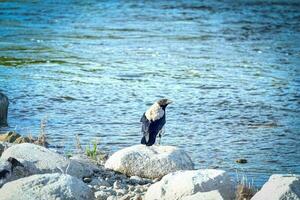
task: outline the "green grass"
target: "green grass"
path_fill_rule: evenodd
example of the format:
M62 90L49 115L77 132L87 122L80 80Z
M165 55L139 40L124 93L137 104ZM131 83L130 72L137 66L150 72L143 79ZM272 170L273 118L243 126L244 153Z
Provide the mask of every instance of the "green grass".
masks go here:
M91 148L90 149L90 145L86 147L86 155L92 159L96 160L97 158L97 153L98 155L97 150L97 142L95 141L93 143L93 147Z

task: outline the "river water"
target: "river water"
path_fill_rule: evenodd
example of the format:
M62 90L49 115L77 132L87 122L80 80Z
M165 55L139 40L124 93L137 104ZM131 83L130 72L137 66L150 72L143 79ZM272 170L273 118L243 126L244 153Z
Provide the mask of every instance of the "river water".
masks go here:
M186 150L191 156L197 168L218 168L228 170L234 177L236 172L245 175L259 187L272 173L300 173L300 13L300 3L296 1L164 1L46 1L0 1L0 90L10 98L9 120L10 130L15 130L22 134L38 135L40 130L40 120L47 120L46 129L50 142L63 151L70 151L75 148L75 135L79 135L83 146L97 140L102 148L114 151L140 142L141 137L139 120L145 110L156 100L165 96L175 101L167 109L166 135L161 142L166 145L175 145ZM248 164L236 164L235 159L247 158Z

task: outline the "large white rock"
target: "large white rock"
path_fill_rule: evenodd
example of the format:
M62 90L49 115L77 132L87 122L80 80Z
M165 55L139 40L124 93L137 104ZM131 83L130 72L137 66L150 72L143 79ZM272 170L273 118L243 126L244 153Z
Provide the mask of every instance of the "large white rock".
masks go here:
M55 173L53 174L42 174L34 175L24 178L19 179L5 184L0 190L0 200L82 200L93 199L93 193L88 186L78 179L69 175L63 174Z
M193 169L194 165L191 159L186 152L176 147L170 146L155 146L135 145L118 151L109 158L105 164L105 167L112 170L120 172L129 176L137 176L141 177L154 179L159 178L171 172L180 170L184 170Z
M21 144L13 145L3 152L1 159L8 159L9 157L13 157L23 164L29 175L30 174L52 173L57 172L66 172L66 173L76 177L81 178L85 176L91 176L93 173L93 169L88 167L85 163L82 163L76 160L71 160L59 154L44 147L37 145L29 143L23 143Z
M182 198L182 200L224 200L220 193L218 192L220 191L214 190L213 191L207 192L199 192L195 194L188 196Z
M152 185L148 190L145 196L145 200L180 200L185 197L193 195L197 193L205 193L203 194L198 194L195 196L206 196L215 197L218 195L215 193L219 193L224 200L230 200L234 199L235 186L225 171L221 170L207 169L201 170L194 170L180 171L169 174L163 177L162 180ZM211 192L210 194L207 192Z
M253 198L250 199L253 200L300 200L300 175L285 175L275 174L270 177L268 181L264 184L261 190L255 194Z

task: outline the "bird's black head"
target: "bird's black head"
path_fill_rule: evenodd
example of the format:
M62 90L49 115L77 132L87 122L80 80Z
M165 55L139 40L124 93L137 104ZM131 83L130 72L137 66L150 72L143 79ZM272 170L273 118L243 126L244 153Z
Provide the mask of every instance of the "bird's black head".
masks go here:
M166 108L168 104L172 103L172 101L168 99L161 99L156 102L163 108Z

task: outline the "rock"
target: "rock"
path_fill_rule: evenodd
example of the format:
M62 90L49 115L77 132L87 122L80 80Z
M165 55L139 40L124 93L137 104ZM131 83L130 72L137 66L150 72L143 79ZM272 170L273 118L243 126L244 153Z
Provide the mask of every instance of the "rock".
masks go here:
M35 142L34 139L27 137L20 137L18 138L13 142L17 144L26 143L34 143Z
M27 176L27 174L22 165L19 161L13 158L10 158L6 160L2 159L0 159L0 187L7 182L20 178Z
M79 200L93 199L93 194L91 190L80 180L76 178L69 175L63 174L56 173L52 174L42 174L34 175L16 180L5 184L0 190L0 200L23 200L27 199L34 200L48 200L52 199Z
M117 189L116 192L117 196L119 196L123 195L127 193L127 191L123 189Z
M110 183L105 180L100 180L99 185L100 186L110 187L112 185L108 184Z
M130 179L130 183L133 184L143 184L144 182L142 178L137 176L131 176Z
M70 157L70 160L74 160L74 161L78 162L85 167L87 167L91 169L96 172L97 171L99 171L100 170L97 165L93 162L92 162L90 158L84 154L75 154L77 155L72 155L74 156Z
M44 140L46 139L41 137L45 137L46 136L42 136L38 138L37 139L30 136L30 137L25 136L21 136L21 135L13 131L9 131L9 132L0 135L0 141L2 141L16 144L27 143L34 143L43 146L48 146L48 143Z
M4 151L8 148L14 145L11 143L5 142L1 142L0 140L0 157Z
M248 162L246 159L238 159L237 158L236 163L244 164Z
M105 200L111 195L107 192L103 191L98 191L94 193L95 198L98 200Z
M142 196L138 194L139 195L137 195L132 199L137 200L142 200Z
M101 181L99 178L94 177L90 179L92 180L88 183L91 185L95 185L100 186L98 185L102 182ZM84 182L85 182L85 181L84 180Z
M10 131L4 134L1 134L0 137L0 141L5 142L14 143L17 139L21 137L21 135L16 133L17 132Z
M201 199L206 200L224 200L220 193L218 192L220 191L214 190L213 191L207 192L199 192L193 195L187 196L182 198L182 200L203 200Z
M20 161L28 172L28 174L36 174L49 173L60 172L62 171L66 173L79 178L88 177L93 174L93 168L90 168L84 163L79 162L75 160L71 160L63 156L44 147L37 145L29 143L22 143L24 144L19 144L11 146L5 151L3 153L1 157L3 159L8 159L10 156Z
M113 188L116 189L117 189L121 188L121 184L120 181L115 181L113 185Z
M269 179L263 186L259 192L257 192L251 200L300 200L300 175L288 175L274 174L276 175L272 175Z
M204 169L202 170L194 170L180 171L169 174L163 177L162 180L150 186L145 196L145 200L152 200L156 199L167 200L169 199L176 200L182 199L184 197L193 195L198 192L203 193L214 191L214 190L220 193L224 200L230 200L234 199L235 186L226 172L222 170L208 169Z
M130 195L125 195L121 197L120 200L130 200Z
M1 159L0 160L0 189L2 185L10 180L11 176L11 163L5 160Z
M128 190L130 191L134 191L135 189L136 188L132 186L128 186Z
M108 188L105 186L99 186L99 190L104 190Z
M137 176L145 178L149 178L153 179L161 177L171 172L182 170L193 169L194 165L189 156L184 151L172 146L155 146L136 145L121 150L116 152L109 158L105 164L105 167L124 174L128 176Z
M91 183L92 182L92 178L90 177L84 177L83 180L84 183ZM95 184L90 184L93 185L97 185Z
M117 197L115 196L110 196L106 199L109 200L117 200Z

